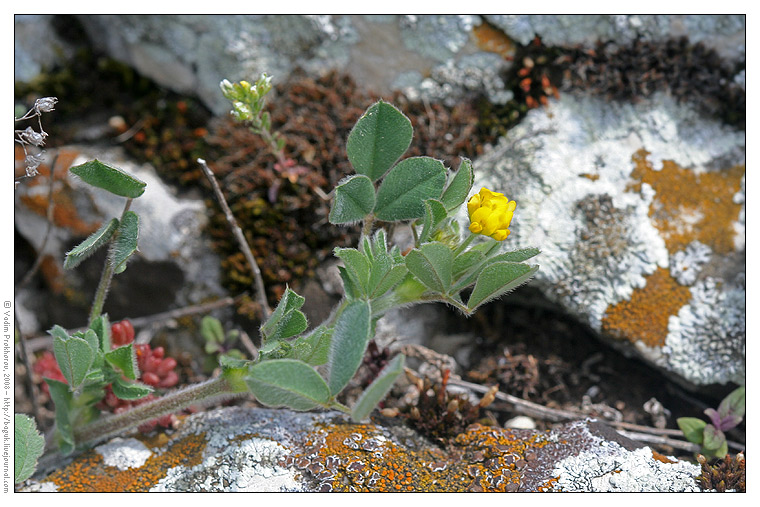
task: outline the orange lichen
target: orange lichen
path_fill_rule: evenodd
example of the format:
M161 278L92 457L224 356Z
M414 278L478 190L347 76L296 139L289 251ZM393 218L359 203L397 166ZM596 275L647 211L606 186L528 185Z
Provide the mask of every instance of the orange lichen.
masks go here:
M650 154L642 149L635 153L632 159L635 165L631 176L634 181L627 189L640 192L642 183L648 183L656 192L649 211L649 215L665 240L666 248L671 254L684 249L692 241L697 240L709 246L717 253L728 253L734 251L734 229L732 225L739 217L742 205L733 201L733 197L741 188L741 180L745 172L745 165L739 165L720 171L712 171L699 174L692 170L682 168L672 161L663 161L663 169L656 171L646 157Z
M646 277L646 285L642 288L634 289L631 298L608 308L602 321L602 331L618 338L625 338L635 341L642 340L648 347L663 346L668 332L668 320L671 315L676 315L682 306L687 304L690 298L690 290L676 282L666 268L658 268L654 273Z
M485 22L473 28L473 34L476 44L481 50L498 54L506 59L511 60L515 53L515 45L511 39L502 31L488 23Z
M101 223L87 223L80 216L71 195L67 191L55 189L53 193L53 222L56 226L68 229L77 235L86 236L97 230ZM32 211L43 217L47 217L48 199L47 195L22 195L20 198L24 205Z
M156 485L161 478L165 477L169 469L181 465L189 468L201 463L206 441L205 433L188 436L171 442L165 450L158 448L151 448L154 454L150 456L142 466L123 470L105 465L102 456L94 450L89 450L69 465L52 473L46 480L55 484L60 492L146 492Z
M654 459L667 464L673 464L678 462L676 461L671 459L664 455L659 453L656 451L652 450L652 455Z
M383 435L380 429L371 425L344 425L325 425L309 435L303 450L284 458L282 465L295 467L319 482L319 489L326 491L359 491L382 492L404 491L433 492L494 491L515 491L519 489L522 478L521 470L531 456L531 451L547 445L548 441L539 433L523 440L510 431L474 425L453 439L446 449L434 447L418 450L404 449Z

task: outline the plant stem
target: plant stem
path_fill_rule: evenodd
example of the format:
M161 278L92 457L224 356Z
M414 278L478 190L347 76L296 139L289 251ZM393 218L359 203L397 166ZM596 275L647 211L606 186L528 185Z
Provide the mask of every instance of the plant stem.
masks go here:
M453 254L456 256L463 252L469 245L472 242L476 235L471 233L470 233L460 245L454 250Z
M154 419L179 411L192 405L198 405L211 402L223 397L232 397L240 393L236 393L224 377L218 377L167 394L158 399L135 407L125 412L108 417L102 417L95 421L74 430L74 435L77 445L89 444L107 437L123 433Z
M89 317L89 322L92 323L102 312L105 300L114 272L114 265L113 267L109 248L109 254L106 259L94 300ZM132 202L132 198L128 198L121 216L121 221L128 212ZM109 244L112 246L119 235L118 230L111 239Z
M261 307L265 321L270 316L271 310L268 304L264 285L260 270L252 251L245 237L229 207L219 186L213 173L208 166L205 160L199 158L197 160L210 183L227 220L238 243L251 268L254 278L255 290L259 304Z

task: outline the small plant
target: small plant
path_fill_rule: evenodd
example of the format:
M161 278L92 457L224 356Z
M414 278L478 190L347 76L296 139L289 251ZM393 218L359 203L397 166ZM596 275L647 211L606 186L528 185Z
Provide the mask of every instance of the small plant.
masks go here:
M259 355L248 361L229 350L234 335L225 334L218 320L206 318L201 326L209 353L218 354L221 375L145 402L155 387L166 387L172 363L161 357L141 355L141 346L132 343L133 329L123 322L111 327L102 309L110 278L123 270L128 257L137 249L137 215L127 210L132 199L143 193L144 184L119 170L94 160L70 170L85 181L128 199L122 218L110 221L66 255L66 268L74 267L100 247L110 243L110 251L90 315L89 329L70 335L58 325L52 329L55 358L65 381L46 379L56 410L56 443L64 454L194 405L201 405L249 392L260 404L297 410L332 409L349 414L354 421L363 421L386 395L404 368L404 355L379 355L374 362L382 364L357 400L349 408L340 396L361 367L378 320L391 309L429 302L447 303L469 316L487 302L500 297L529 280L539 267L523 263L540 252L535 248L502 251L516 204L502 194L485 189L468 198L473 182L472 164L466 158L454 174L446 169L441 161L426 156L401 159L412 139L412 122L393 106L380 100L371 106L358 121L347 140L347 157L356 172L337 185L328 220L336 226L361 221L363 233L356 248L336 248L345 295L328 319L311 329L302 310L305 299L287 287L275 309L261 322ZM222 83L222 89L232 101L234 117L250 123L281 150L282 144L269 129L268 115L262 112L262 99L271 86L264 75L255 85ZM375 227L380 221L410 227L415 243L405 254L387 242L385 229ZM107 384L117 400L137 400L129 410L100 418L98 408L108 405ZM454 216L466 201L471 224L463 237Z
M44 97L36 100L32 108L20 117L15 119L16 122L30 120L36 118L38 123L39 131L29 126L22 130L15 130L14 135L14 141L22 147L25 157L24 161L25 171L25 175L15 178L14 183L16 188L24 178L32 178L38 174L38 168L41 164L43 160L41 147L45 145L45 140L48 134L43 130L41 119L42 114L54 111L55 105L58 100L56 97ZM30 152L30 147L34 147L35 152Z
M241 351L233 347L239 338L239 332L236 330L232 330L225 333L221 322L215 318L210 316L206 316L202 318L200 332L205 341L204 350L207 355L207 370L211 370L220 364L221 356L227 356L228 358L242 360L245 356Z
M745 411L745 387L741 386L735 390L722 400L717 410L710 408L706 409L705 413L710 419L711 423L707 423L703 420L691 417L684 417L677 419L677 423L687 440L702 446L701 454L708 458L717 458L722 459L727 455L728 449L726 438L724 432L738 426L742 421Z
M738 492L746 492L746 474L744 453L741 452L734 456L727 455L715 464L710 464L705 456L698 454L697 459L701 467L701 474L697 477L697 481L703 490L719 492L733 491Z

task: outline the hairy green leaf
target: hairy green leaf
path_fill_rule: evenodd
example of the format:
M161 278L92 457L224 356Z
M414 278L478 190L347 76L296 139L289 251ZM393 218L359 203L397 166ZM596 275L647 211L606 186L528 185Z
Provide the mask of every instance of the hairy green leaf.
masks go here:
M110 323L107 314L101 314L90 323L90 329L94 331L98 338L99 346L99 350L104 353L111 350L110 329Z
M338 316L335 324L328 357L328 382L331 395L336 395L345 387L356 372L360 365L370 336L371 328L371 312L369 302L362 300L356 300L348 303Z
M447 293L451 284L452 271L453 265L453 253L449 247L441 243L434 242L424 244L418 249L414 249L409 252L406 257L406 265L409 271L428 287L433 290L443 294Z
M476 282L467 304L469 310L473 311L483 304L499 297L528 281L535 273L538 269L538 265L530 266L526 264L507 262L498 262L487 266L479 274Z
M362 295L366 295L368 291L370 275L370 263L366 255L358 250L353 248L345 248L335 247L334 252L335 256L342 260L345 266L346 271Z
M291 359L276 359L260 362L250 366L245 381L251 391L258 401L265 405L275 407L288 407L295 410L306 411L328 403L330 396L330 392L326 383L312 367L302 361Z
M137 382L125 380L120 376L116 375L111 378L111 386L114 394L118 398L124 400L133 400L140 399L152 393L153 392L153 388L147 385Z
M110 253L111 255L110 261L114 269L115 274L123 272L126 268L127 261L131 255L137 251L139 228L139 218L137 214L131 211L127 211L124 215L118 229L118 235L112 245Z
M201 327L200 332L207 342L207 344L220 344L224 343L225 337L224 331L221 322L217 319L211 316L204 316L201 322Z
M425 213L424 200L429 199L439 199L445 183L445 167L441 161L428 157L413 157L402 160L385 177L378 191L375 209L375 215L378 219L386 221L395 221L422 218Z
M348 137L346 147L348 158L355 171L360 174L365 175L375 181L379 179L386 173L408 148L412 140L413 130L410 120L392 105L381 100L369 107L357 122Z
M89 257L98 249L108 243L111 238L118 228L119 224L118 219L114 218L107 222L102 224L100 228L89 236L81 243L66 254L64 265L64 269L72 269Z
M371 213L375 205L375 190L372 182L368 176L362 175L353 175L336 187L334 200L330 211L329 218L330 223L335 224L343 224L356 222L361 220Z
M44 439L37 429L34 419L22 414L14 414L14 485L23 482L35 472L38 458L42 455L44 447Z
M304 304L305 299L288 287L280 300L277 306L268 319L260 328L262 339L262 343L272 340L277 340L295 335L305 330L308 325L305 316L299 310Z
M385 397L393 385L399 375L403 372L405 356L402 354L398 354L383 368L375 379L365 390L352 408L351 415L353 421L358 422L368 417L372 411Z
M425 213L422 232L421 232L418 240L420 244L429 241L433 233L444 220L447 216L447 210L441 202L435 199L428 199L424 201Z
M332 328L320 326L308 335L295 341L290 358L300 360L312 366L318 366L327 363L332 333Z
M85 340L81 338L72 336L65 340L58 335L54 335L54 355L64 377L71 388L75 389L80 386L88 372L93 360L93 351L89 343Z
M485 260L485 256L480 251L474 250L468 250L456 256L453 262L453 275L456 279L462 274Z
M473 173L472 164L469 159L463 158L461 162L458 170L450 179L448 184L441 197L441 201L447 211L453 211L463 204L467 198L473 184Z
M515 262L522 262L539 254L541 250L530 247L528 248L505 252L489 258L488 263L504 261Z
M50 396L53 401L55 406L56 422L56 440L62 454L67 455L74 451L75 445L75 440L73 434L73 429L70 416L73 398L71 393L67 384L53 379L44 378L49 388Z
M676 420L677 424L687 440L693 443L702 444L704 438L703 433L707 423L700 419L692 417L681 417Z
M119 347L105 354L105 361L114 368L131 380L135 380L139 374L133 344L127 344L129 345Z
M70 172L78 176L84 181L89 184L96 187L101 188L117 195L129 198L136 198L142 195L145 189L146 183L136 178L117 168L101 162L96 159L68 169Z

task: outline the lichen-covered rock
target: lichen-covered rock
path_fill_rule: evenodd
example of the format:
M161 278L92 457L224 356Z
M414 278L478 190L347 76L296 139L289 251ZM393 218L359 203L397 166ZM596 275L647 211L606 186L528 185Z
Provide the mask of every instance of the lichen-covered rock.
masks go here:
M620 44L626 44L638 38L649 41L660 41L673 37L688 36L693 43L702 42L711 48L715 49L725 57L735 60L743 58L745 50L745 15L540 15L486 15L486 20L503 30L510 37L526 46L534 37L539 36L545 44L559 46L585 45L591 47L598 41L615 41Z
M633 105L565 94L544 109L534 110L490 152L475 161L476 187L485 186L502 191L518 202L509 241L512 247L538 246L543 252L537 260L541 267L534 281L546 294L611 341L636 351L644 358L693 385L745 381L744 133L702 118L687 105L679 105L664 95Z
M598 422L587 420L570 423L548 431L491 428L475 425L453 439L445 448L435 445L393 419L361 424L348 423L346 416L336 413L299 413L283 410L237 408L220 409L187 417L175 434L113 440L89 451L51 473L24 486L26 491L218 491L372 491L376 492L543 491L699 491L695 478L701 467L664 456L623 437Z
M218 257L213 253L202 231L207 220L205 205L200 198L178 197L173 189L162 182L151 165L140 165L129 159L120 148L101 149L78 146L50 150L49 157L58 156L53 193L53 222L45 247L41 272L53 294L62 294L85 307L90 303L102 266L102 261L88 259L72 270L63 270L64 255L107 220L121 216L126 200L86 184L64 169L95 159L120 168L147 183L145 193L133 201L130 208L140 216L138 251L129 262L132 268L115 277L107 305L127 312L128 316L141 316L165 310L174 305L196 304L209 298L227 295L221 285L221 274ZM37 252L41 248L48 225L49 166L42 165L38 176L23 183L15 192L15 228ZM80 327L83 322L72 322L70 310L53 314L56 310L42 300L22 295L19 302L22 330L27 333L40 333L38 322L47 318L66 326Z

